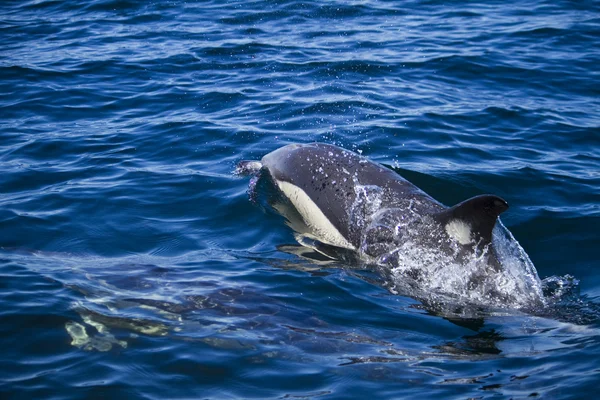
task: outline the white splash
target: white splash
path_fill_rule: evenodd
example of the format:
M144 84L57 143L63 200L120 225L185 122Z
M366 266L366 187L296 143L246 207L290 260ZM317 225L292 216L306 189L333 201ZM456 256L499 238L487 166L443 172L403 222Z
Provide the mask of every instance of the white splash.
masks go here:
M415 200L408 201L401 210L381 209L383 191L380 187L361 185L357 183L355 187L356 198L350 209L349 215L354 227L361 230L365 238L367 230L375 228L390 232L394 237L382 245L391 247L374 261L385 269L385 275L390 279L389 286L392 291L422 299L438 302L444 299L451 299L459 303L477 304L501 308L523 308L543 305L542 284L529 257L499 219L494 228L491 247L479 247L475 253L466 252L464 246L474 244L469 225L461 220L454 220L443 226L413 210ZM495 256L501 267L490 264L490 257ZM369 243L364 243L360 250L364 252ZM448 240L443 231L456 240Z
M453 238L463 245L472 244L471 231L470 226L466 223L460 220L452 220L446 224L445 229L449 236Z
M488 256L491 249L486 247L462 260L455 256L460 250L456 244L455 253L429 247L424 247L413 238L406 241L400 246L384 256L383 260L387 262L393 260L391 271L391 289L397 293L414 296L430 302L436 302L440 299L451 299L459 303L476 304L500 308L528 308L544 304L542 285L533 265L521 247L499 220L493 234L492 245L501 268L496 268L489 264Z

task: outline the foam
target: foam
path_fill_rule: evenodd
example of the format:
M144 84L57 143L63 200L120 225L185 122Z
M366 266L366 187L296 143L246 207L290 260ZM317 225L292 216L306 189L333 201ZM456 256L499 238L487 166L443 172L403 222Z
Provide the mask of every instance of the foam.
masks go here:
M519 244L499 220L494 228L491 245L501 268L489 263L492 250L489 246L479 246L474 253L465 251L464 245L473 243L468 225L452 220L448 225L441 227L431 219L412 211L413 202L407 202L405 207L397 209L380 209L382 191L374 187L357 185L357 199L351 208L352 220L360 219L355 224L362 227L364 240L368 240L366 233L369 229L380 228L395 235L383 246L389 246L384 253L371 260L386 270L385 275L389 280L386 285L394 292L429 301L440 301L451 299L455 301L504 308L525 308L544 303L541 282L530 259ZM363 243L360 250L365 251L371 243ZM454 241L441 234L443 229Z

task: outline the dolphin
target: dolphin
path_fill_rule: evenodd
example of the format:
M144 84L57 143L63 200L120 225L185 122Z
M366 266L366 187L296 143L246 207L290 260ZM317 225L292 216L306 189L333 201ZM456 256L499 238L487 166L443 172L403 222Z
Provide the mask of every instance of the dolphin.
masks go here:
M450 289L460 286L463 293L479 288L479 297L495 297L499 302L521 302L515 296L529 297L540 300L539 279L531 262L509 233L507 240L515 242L513 249L518 262L524 261L525 267L505 267L495 245L494 234L499 215L508 209L508 203L499 196L488 194L475 196L448 208L392 170L374 162L359 154L330 144L313 143L309 144L289 144L265 155L260 161L240 161L237 170L239 174L254 174L271 182L282 199L271 203L294 230L299 243L334 259L346 260L349 253L368 263L402 270L403 276L425 287L436 288L444 286ZM465 280L444 265L464 266Z
M508 208L507 202L496 195L478 195L449 208L443 205L395 172L360 155L333 145L321 143L307 144L291 144L278 149L264 156L261 161L242 161L238 166L238 170L248 173L264 171L283 195L293 206L301 218L301 223L290 216L296 230L323 243L376 257L389 247L393 237L396 242L412 228L421 229L420 225L428 225L427 242L434 242L433 238L456 242L466 252L485 247L491 243L493 230L498 216Z

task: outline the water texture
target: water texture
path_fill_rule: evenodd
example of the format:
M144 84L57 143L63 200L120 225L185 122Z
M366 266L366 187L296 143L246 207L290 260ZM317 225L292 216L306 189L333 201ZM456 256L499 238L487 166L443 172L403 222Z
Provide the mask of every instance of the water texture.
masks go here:
M600 205L600 5L594 1L206 1L39 1L3 1L0 7L0 396L4 399L157 398L263 399L432 398L596 398L600 375L600 279L598 260ZM248 181L231 173L240 159L257 159L287 143L316 141L336 144L391 167L448 206L480 193L493 193L506 199L511 206L501 219L528 254L543 281L548 307L533 312L505 309L477 309L476 318L444 318L435 306L398 293L388 275L338 262L305 258L282 218L247 195Z

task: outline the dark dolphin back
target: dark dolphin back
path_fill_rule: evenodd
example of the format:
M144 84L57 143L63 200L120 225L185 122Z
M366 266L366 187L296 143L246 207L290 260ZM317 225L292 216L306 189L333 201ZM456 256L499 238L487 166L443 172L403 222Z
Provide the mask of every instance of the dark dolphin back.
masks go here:
M499 215L508 209L508 203L503 199L494 195L487 194L473 197L437 214L435 217L440 223L445 224L451 220L459 220L463 221L469 225L473 231L474 239L484 245L491 243L492 239L493 230Z
M394 172L355 153L332 145L317 143L305 145L294 144L283 147L263 157L262 163L274 179L290 183L304 191L342 235L358 248L361 242L360 231L353 228L364 221L357 220L365 215L350 215L358 195L357 185L363 187L371 185L381 189L381 208L396 207L397 203L408 199L421 198L435 204L438 212L442 207L422 191Z

